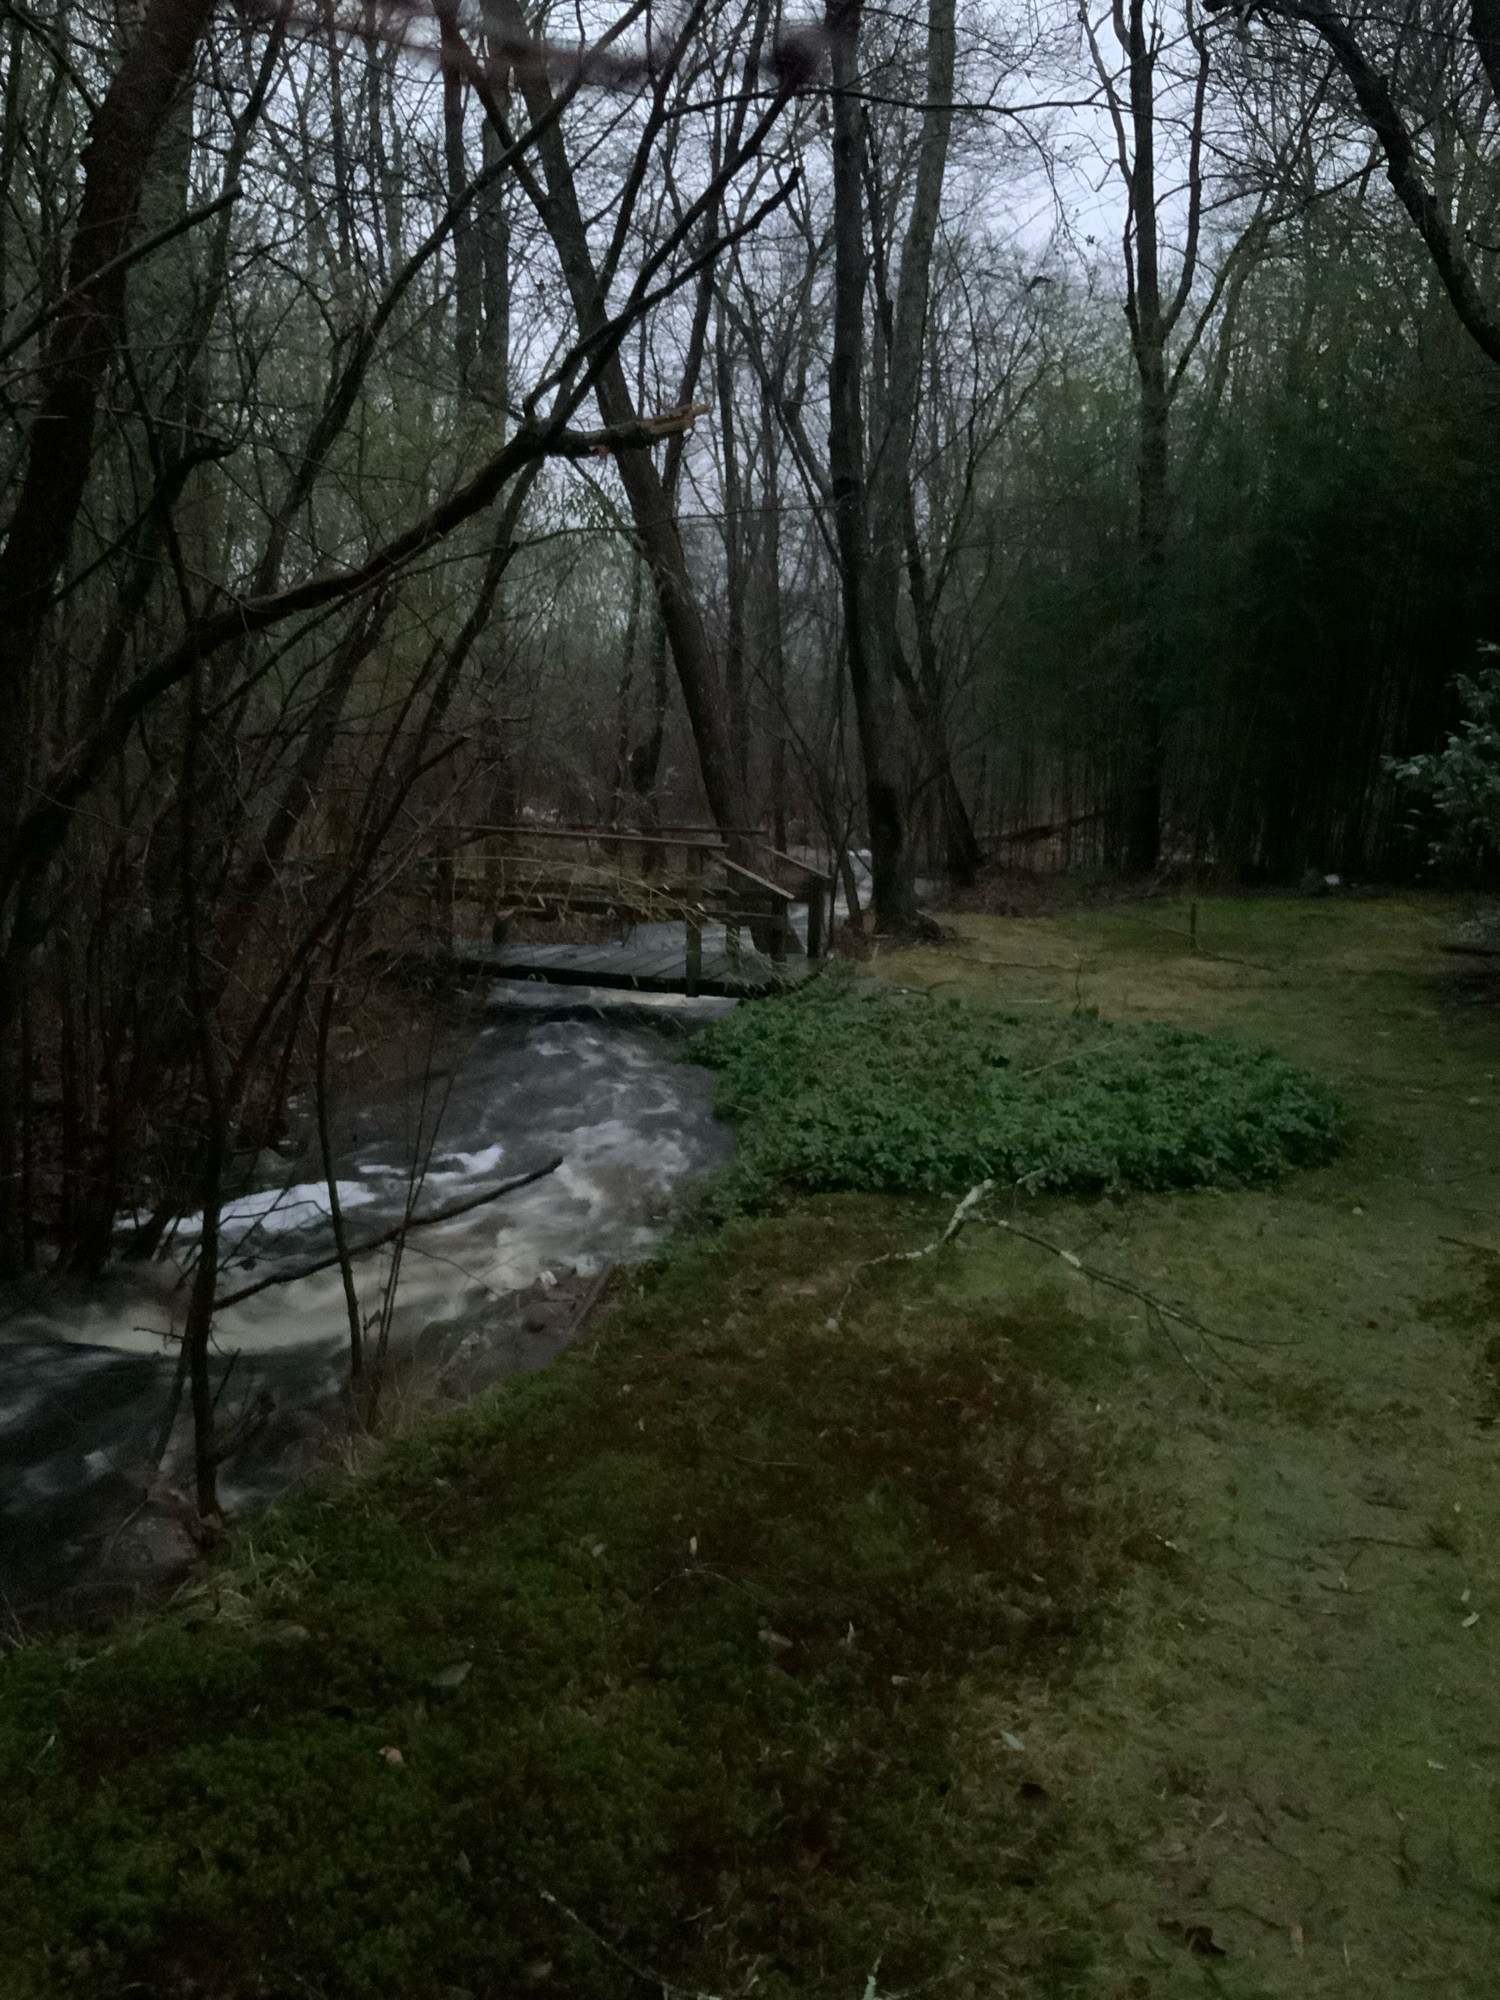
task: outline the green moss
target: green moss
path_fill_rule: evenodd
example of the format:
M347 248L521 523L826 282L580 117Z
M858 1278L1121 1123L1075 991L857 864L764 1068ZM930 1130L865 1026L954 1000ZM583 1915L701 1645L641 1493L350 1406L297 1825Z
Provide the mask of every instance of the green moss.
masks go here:
M1007 1783L954 1812L958 1790L1007 1751L974 1735L964 1706L974 1690L1038 1671L1065 1676L1127 1562L1125 1514L1100 1498L1105 1465L1079 1466L1070 1431L985 1311L949 1317L939 1337L912 1338L908 1311L923 1291L871 1293L830 1337L829 1219L877 1244L913 1221L886 1201L859 1216L804 1213L734 1231L716 1258L661 1275L587 1352L388 1448L361 1478L333 1483L271 1513L186 1606L92 1647L36 1646L0 1664L0 1931L12 1993L243 1992L424 1996L545 1990L617 2000L624 1958L686 1991L735 1991L753 1969L758 1993L855 1996L879 1965L882 1989L951 1978L1001 1909L1030 1891L989 1881L988 1854L1034 1883L1059 1830ZM1081 1947L1064 1939L1049 1956L1065 1967ZM757 1315L741 1310L760 1274Z
M985 1177L1037 1191L1254 1185L1332 1157L1340 1142L1340 1112L1331 1091L1272 1051L1161 1024L1115 1025L1088 1014L1022 1017L887 987L861 992L847 971L834 971L790 996L742 1009L693 1038L691 1057L719 1072L716 1107L738 1130L741 1150L711 1197L722 1211L759 1205L775 1188L958 1191Z

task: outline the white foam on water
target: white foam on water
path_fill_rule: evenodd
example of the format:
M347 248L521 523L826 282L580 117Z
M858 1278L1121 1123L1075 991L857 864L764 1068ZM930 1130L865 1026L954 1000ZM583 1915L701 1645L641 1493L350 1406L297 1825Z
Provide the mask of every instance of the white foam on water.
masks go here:
M482 1175L493 1171L504 1157L506 1149L503 1144L497 1143L475 1152L458 1152L444 1156L444 1165L449 1160L456 1162L462 1175Z
M402 1250L392 1335L398 1339L560 1270L592 1275L609 1262L640 1259L661 1239L674 1197L728 1155L730 1137L710 1114L711 1080L652 1034L576 1021L548 1021L510 1032L485 1030L456 1073L415 1208L418 1215L561 1153L563 1163L547 1177L448 1222L410 1231ZM0 1357L7 1334L138 1354L173 1353L187 1312L191 1250L201 1234L201 1216L179 1222L166 1260L113 1266L106 1284L49 1298L45 1290L0 1323ZM220 1289L230 1291L331 1250L327 1186L308 1178L235 1197L220 1218L227 1265ZM340 1348L348 1339L347 1303L337 1266L308 1277L279 1283L215 1315L214 1342L221 1355ZM340 1133L362 1125L352 1177L336 1183L353 1245L401 1218L411 1181L404 1112L354 1103L341 1108ZM356 1256L356 1290L363 1314L378 1311L392 1274L393 1248ZM26 1421L13 1396L0 1399L0 1418L8 1431Z
M224 1202L220 1212L221 1236L233 1246L236 1230L243 1228L242 1241L254 1233L271 1235L306 1229L332 1216L326 1181L319 1181L262 1190ZM335 1181L341 1209L353 1209L375 1201L376 1195L359 1181ZM176 1237L194 1242L202 1234L202 1215L196 1214L184 1218L176 1225Z

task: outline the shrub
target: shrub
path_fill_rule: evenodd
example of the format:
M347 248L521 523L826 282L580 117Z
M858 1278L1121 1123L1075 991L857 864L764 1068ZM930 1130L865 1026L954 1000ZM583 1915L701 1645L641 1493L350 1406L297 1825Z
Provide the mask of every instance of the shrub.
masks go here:
M719 1072L716 1109L738 1129L741 1150L716 1181L708 1205L718 1215L761 1206L779 1185L810 1190L958 1192L984 1176L1042 1191L1249 1185L1331 1157L1340 1144L1340 1111L1332 1092L1273 1052L1160 1024L1116 1025L1089 1014L1023 1019L892 988L862 991L847 968L834 970L788 997L747 1005L692 1039L690 1056Z
M1450 736L1443 750L1402 761L1388 760L1387 768L1414 796L1427 802L1440 830L1428 849L1433 862L1471 865L1500 852L1500 670L1490 666L1473 677L1457 676L1454 683L1465 715L1459 732ZM1491 654L1500 649L1487 645L1480 650Z

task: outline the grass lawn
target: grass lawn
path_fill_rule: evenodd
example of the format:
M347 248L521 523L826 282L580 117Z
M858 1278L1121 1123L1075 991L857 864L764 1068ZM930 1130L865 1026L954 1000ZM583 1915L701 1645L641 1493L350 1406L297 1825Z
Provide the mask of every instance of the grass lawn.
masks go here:
M1456 906L1394 897L1377 901L1203 901L1192 951L1186 906L1154 905L1025 921L958 917L959 942L876 962L891 979L1042 1017L1083 1006L1266 1042L1333 1082L1352 1118L1345 1154L1265 1191L1003 1198L992 1210L1205 1322L1209 1341L1024 1240L983 1223L921 1261L868 1261L932 1241L953 1205L933 1197L817 1195L642 1276L559 1365L407 1438L265 1518L171 1611L105 1636L24 1645L0 1662L0 1994L254 1996L839 1996L1426 1996L1480 2000L1500 1991L1497 1453L1500 1449L1500 1016L1438 949Z

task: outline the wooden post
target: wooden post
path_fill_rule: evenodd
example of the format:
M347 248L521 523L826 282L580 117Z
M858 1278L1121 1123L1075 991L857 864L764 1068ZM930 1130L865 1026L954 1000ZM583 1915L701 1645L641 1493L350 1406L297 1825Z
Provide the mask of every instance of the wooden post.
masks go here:
M688 996L695 997L700 989L702 974L702 926L701 922L702 850L695 845L688 848L687 865L688 906L685 929L686 940L685 955L685 989Z
M824 953L823 902L823 885L818 879L809 877L807 881L807 956L810 962L820 958Z
M490 937L493 945L500 948L506 941L509 914L508 876L504 835L487 834L482 844L484 893L485 905L491 917Z

